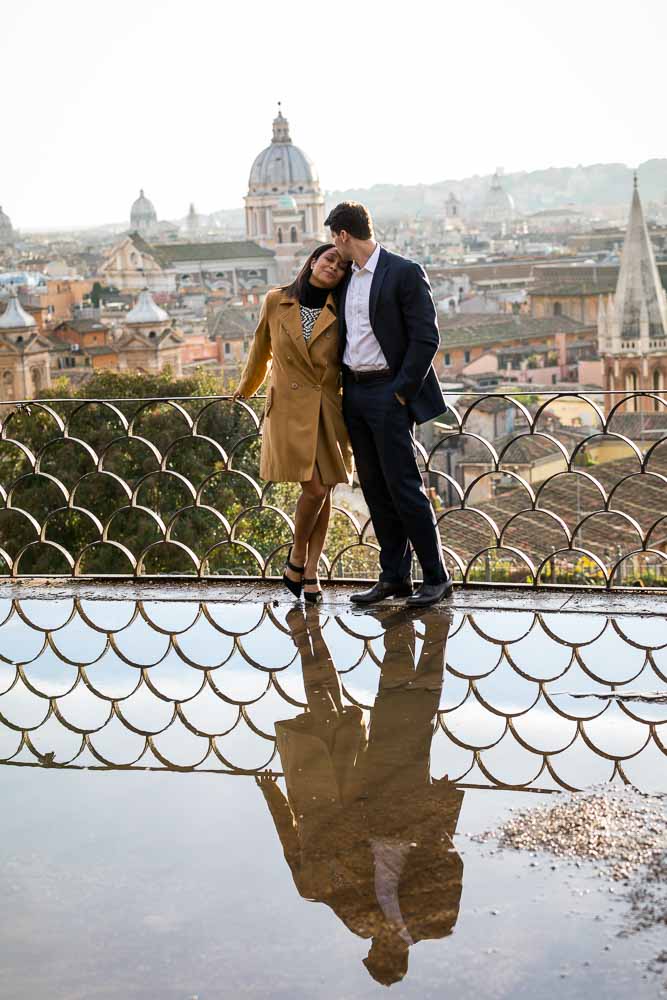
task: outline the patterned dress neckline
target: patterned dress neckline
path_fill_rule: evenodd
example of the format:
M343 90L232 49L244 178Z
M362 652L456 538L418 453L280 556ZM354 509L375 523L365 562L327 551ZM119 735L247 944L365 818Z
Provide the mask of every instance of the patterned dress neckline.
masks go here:
M303 335L307 345L309 341L318 318L322 311L322 307L309 307L304 305L300 305L300 310Z

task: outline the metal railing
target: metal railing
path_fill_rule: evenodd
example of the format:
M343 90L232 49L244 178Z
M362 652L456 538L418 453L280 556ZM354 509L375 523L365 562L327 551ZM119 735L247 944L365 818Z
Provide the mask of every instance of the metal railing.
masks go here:
M293 532L293 513L299 485L261 482L258 471L263 398L234 402L227 396L136 399L55 399L0 403L0 573L13 576L108 576L279 577ZM580 393L507 390L501 393L449 393L450 407L442 419L419 429L418 450L426 487L432 497L446 557L458 582L540 586L667 587L667 400L654 393ZM376 539L359 488L338 487L321 572L327 580L374 579L378 571Z

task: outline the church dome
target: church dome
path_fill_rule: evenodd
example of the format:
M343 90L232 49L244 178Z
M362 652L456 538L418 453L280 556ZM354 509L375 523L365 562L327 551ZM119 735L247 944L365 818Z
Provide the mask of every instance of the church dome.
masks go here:
M157 223L157 214L151 201L145 195L141 188L139 197L132 205L130 217L131 228L141 231L143 229L149 228Z
M30 329L36 327L36 322L34 318L24 310L19 301L15 288L11 286L7 307L0 317L0 330L5 331L9 331Z
M515 205L513 197L506 192L502 184L500 172L497 170L493 177L490 188L485 199L483 215L485 220L491 222L503 222L512 220L515 214Z
M129 311L125 319L126 324L159 324L169 321L169 316L167 312L156 304L149 290L145 288L140 294L137 301L132 310Z
M313 163L301 149L293 144L289 132L289 125L280 110L273 123L273 136L271 144L259 153L252 166L249 181L249 194L276 191L282 189L291 192L311 191L319 187L319 180Z
M0 244L10 241L14 235L11 221L7 214L3 210L1 205L0 207Z

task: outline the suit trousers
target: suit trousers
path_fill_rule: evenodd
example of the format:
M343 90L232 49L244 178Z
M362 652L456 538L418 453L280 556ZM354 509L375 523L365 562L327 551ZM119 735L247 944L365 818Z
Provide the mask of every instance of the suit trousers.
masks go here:
M394 393L392 380L373 382L357 382L346 373L344 379L343 411L354 454L358 478L380 547L381 580L394 584L410 579L412 549L420 562L425 583L438 584L447 578L434 511L426 493L418 465L413 423L408 407L401 404Z

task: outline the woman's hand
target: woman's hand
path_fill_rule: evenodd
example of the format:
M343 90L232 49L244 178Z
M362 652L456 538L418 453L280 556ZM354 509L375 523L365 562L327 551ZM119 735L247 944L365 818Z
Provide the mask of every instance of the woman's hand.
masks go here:
M245 398L245 397L237 388L232 394L231 398L233 402L246 399Z

